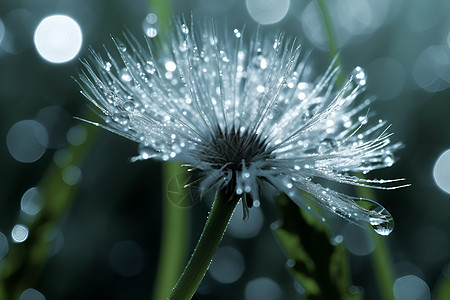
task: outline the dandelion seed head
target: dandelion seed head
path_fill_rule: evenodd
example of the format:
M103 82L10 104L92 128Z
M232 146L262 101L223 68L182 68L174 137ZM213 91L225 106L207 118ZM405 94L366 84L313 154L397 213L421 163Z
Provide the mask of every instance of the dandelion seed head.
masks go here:
M168 45L157 46L149 40L150 49L139 44L134 37L125 36L123 41L114 38L118 51L114 54L108 51L103 56L92 50L92 60L83 62L85 68L79 79L82 92L97 110L105 125L96 125L139 143L139 154L132 161L149 159L172 160L185 163L200 173L199 192L220 191L229 197L238 196L243 199L244 209L260 203L261 184L269 183L306 210L314 205L327 209L351 221L370 223L379 234L387 234L392 230L393 222L391 215L380 205L370 200L355 198L322 186L319 181L323 179L344 184L385 189L397 188L396 180L379 180L359 178L348 174L352 172L368 173L373 170L390 166L396 161L392 153L402 147L401 143L390 144L387 122L381 121L373 125L369 120L374 114L368 110L371 100L364 100L360 95L366 82L365 70L357 66L351 78L342 89L338 89L336 82L339 70L330 66L321 77L314 78L313 68L302 56L296 40L281 34L273 38L252 37L249 43L240 42L247 38L242 30L220 30L215 24L189 25L179 19ZM311 195L310 201L300 191Z

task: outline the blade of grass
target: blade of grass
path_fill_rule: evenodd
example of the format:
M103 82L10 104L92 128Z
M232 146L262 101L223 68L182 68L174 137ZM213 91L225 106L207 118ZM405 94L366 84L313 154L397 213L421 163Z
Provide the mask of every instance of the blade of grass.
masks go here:
M83 144L76 146L70 146L65 149L68 158L63 168L53 163L48 169L38 187L41 193L44 203L42 209L36 216L31 218L21 214L16 224L23 224L27 226L29 230L29 237L23 243L12 243L8 254L2 261L0 275L0 300L19 299L20 294L26 289L33 285L38 279L43 268L47 262L49 250L52 243L51 237L61 220L70 208L76 193L78 185L70 185L63 181L64 172L68 167L81 165L85 156L95 140L95 136L98 131L96 127L92 126L86 126L86 139Z

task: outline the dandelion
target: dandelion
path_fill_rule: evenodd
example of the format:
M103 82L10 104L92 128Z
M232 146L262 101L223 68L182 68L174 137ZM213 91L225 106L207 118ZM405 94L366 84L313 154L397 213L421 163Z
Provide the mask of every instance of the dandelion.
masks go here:
M378 234L387 235L393 230L393 218L381 205L367 199L355 198L324 186L324 181L383 189L397 188L395 180L380 180L359 178L351 174L355 172L367 173L373 170L391 166L395 160L393 153L401 147L400 143L391 144L386 121L368 122L373 115L368 108L372 100L360 97L367 80L363 68L357 67L353 75L341 90L336 89L338 69L331 65L320 78L313 79L314 72L307 60L308 55L302 55L297 41L281 34L272 39L261 38L260 32L251 41L245 41L242 30L220 31L211 23L199 29L180 21L168 44L156 45L153 40L148 40L149 47L142 47L133 37L125 36L125 42L114 39L121 59L106 51L106 58L93 51L91 62L84 61L85 71L80 75L82 92L99 111L104 123L94 124L138 143L140 151L133 161L152 159L177 161L188 165L199 173L198 187L201 195L211 192L220 194L226 201L242 200L246 216L253 204L261 201L261 185L270 184L301 207L312 212L311 205L318 206L356 223L365 222L371 224Z

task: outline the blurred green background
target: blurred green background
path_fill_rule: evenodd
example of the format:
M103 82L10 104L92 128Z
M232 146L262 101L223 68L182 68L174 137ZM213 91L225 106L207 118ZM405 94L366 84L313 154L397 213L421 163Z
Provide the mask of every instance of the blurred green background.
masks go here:
M13 262L24 267L17 273L36 278L20 299L149 299L152 292L160 241L162 191L161 164L153 161L130 163L129 158L136 155L137 144L87 125L71 117L93 118L74 80L81 68L79 59L89 56L89 45L100 51L104 43L112 50L110 35L120 36L125 29L137 36L159 37L161 24L148 1L30 0L2 0L0 6L0 265L33 238L41 235L50 246L49 255L43 250L33 255L46 264L19 261ZM377 97L372 110L392 124L393 140L403 141L406 147L397 153L399 161L391 168L373 172L371 178L406 178L411 187L394 191L376 191L377 198L394 216L396 228L386 239L396 280L393 291L397 299L430 299L440 281L450 277L450 153L450 69L450 1L339 0L327 2L345 73L349 74L354 67L361 65L368 73L366 97ZM302 289L286 272L286 259L269 226L278 219L272 202L264 201L259 209L252 209L249 221L243 223L238 212L195 299L301 299ZM264 35L282 32L299 37L304 49L313 49L311 62L316 66L318 76L330 62L325 28L316 2L297 0L229 0L172 0L173 13L217 18L216 24L230 29L246 27L245 36L252 36L260 21ZM371 260L374 244L368 232L340 220L330 219L334 234L343 236L349 254L355 292L364 292L364 299L380 299ZM62 63L51 62L37 51L34 33L42 19L55 14L68 15L80 26L83 43L73 59ZM194 246L208 212L209 203L201 203L190 209L190 249ZM40 212L44 199L52 198L52 207ZM29 232L20 224L46 224ZM48 180L60 184L49 188ZM20 279L13 278L4 289ZM277 9L265 9L274 3Z

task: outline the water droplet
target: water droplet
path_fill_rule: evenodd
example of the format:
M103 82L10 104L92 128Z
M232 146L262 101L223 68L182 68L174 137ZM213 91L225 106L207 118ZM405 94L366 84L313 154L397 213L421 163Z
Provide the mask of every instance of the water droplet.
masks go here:
M104 66L104 69L109 72L112 66L112 64L110 62L106 62Z
M146 23L142 25L144 33L148 36L148 37L153 38L157 36L158 32L157 28L153 26L148 24L149 23Z
M126 101L122 106L124 110L129 111L127 112L131 112L134 111L135 107L135 106L134 102L130 101Z
M240 38L241 36L241 34L239 30L238 29L234 29L234 33L236 37L236 38Z
M147 61L144 67L144 69L147 73L154 74L156 70L156 69L153 62L151 61Z
M186 36L189 32L189 29L186 24L182 24L181 26L181 30Z
M335 140L331 138L326 138L319 144L318 149L318 153L323 154L329 152L335 147L337 146L337 144Z
M118 49L122 52L126 52L127 48L127 46L123 43L119 43L118 45Z
M125 68L124 68L120 71L120 75L119 73L121 79L125 82L129 82L133 79L132 78L129 73L127 69Z
M393 156L392 154L388 154L383 160L384 164L389 167L393 165L395 161Z
M359 66L357 66L352 72L351 74L355 83L360 86L364 86L367 82L367 76L365 70Z
M268 67L268 63L266 59L260 55L257 56L253 58L251 67L257 69L266 69Z
M129 117L126 113L122 112L114 114L112 118L114 122L115 122L121 125L126 125L129 121Z
M386 236L390 234L393 230L394 226L394 222L393 218L389 212L382 206L376 202L368 199L359 199L354 202L367 211L369 218L368 222L373 228L375 232L381 235Z

